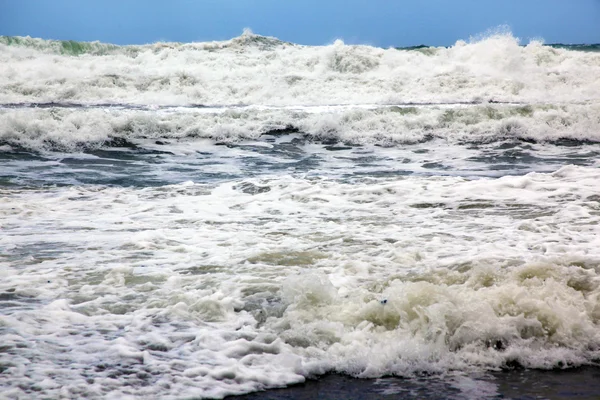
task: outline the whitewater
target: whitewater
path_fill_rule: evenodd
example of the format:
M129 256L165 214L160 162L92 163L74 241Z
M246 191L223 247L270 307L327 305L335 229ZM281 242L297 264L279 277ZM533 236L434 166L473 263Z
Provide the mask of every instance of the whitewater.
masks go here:
M125 46L0 36L0 392L6 398L219 398L292 385L332 373L367 379L393 376L448 381L462 398L501 398L499 390L488 378L491 372L512 369L560 370L600 364L600 53L597 46L547 46L540 40L523 43L508 32L495 32L446 47L382 48L336 42L322 46L305 46L247 32L228 41Z

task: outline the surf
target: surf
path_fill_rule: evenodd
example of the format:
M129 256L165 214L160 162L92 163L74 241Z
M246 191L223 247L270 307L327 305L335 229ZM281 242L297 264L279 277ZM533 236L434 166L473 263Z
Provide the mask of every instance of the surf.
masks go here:
M0 70L0 90L4 103L59 103L72 102L85 104L120 103L135 105L186 106L194 104L227 105L237 104L283 106L299 105L445 103L496 101L500 102L551 103L599 101L600 56L597 52L572 50L544 45L539 40L523 45L510 33L502 32L469 41L459 41L449 48L428 48L409 51L392 48L386 49L363 45L348 45L340 40L321 46L304 46L246 32L239 37L220 42L178 43L158 43L135 46L119 46L107 44L52 41L30 38L0 37L0 59L4 67Z

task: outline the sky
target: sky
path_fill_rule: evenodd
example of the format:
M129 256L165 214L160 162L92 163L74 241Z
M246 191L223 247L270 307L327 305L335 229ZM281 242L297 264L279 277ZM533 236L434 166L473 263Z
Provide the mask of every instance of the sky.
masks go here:
M244 28L249 28L255 33L301 44L314 45L329 44L338 38L353 44L369 44L383 47L421 45L448 46L460 39L465 40L501 25L507 25L525 44L531 39L542 39L547 43L600 43L600 0L413 0L409 1L389 0L168 0L0 0L0 35L41 37L47 39L107 42L117 44L139 44L166 41L188 42L230 39L241 34Z

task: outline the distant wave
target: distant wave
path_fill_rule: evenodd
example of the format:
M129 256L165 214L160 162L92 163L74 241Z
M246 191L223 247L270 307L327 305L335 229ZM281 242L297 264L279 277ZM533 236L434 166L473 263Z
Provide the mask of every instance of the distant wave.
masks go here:
M31 48L42 51L56 54L77 56L85 54L96 55L102 55L121 54L131 56L136 56L141 53L148 50L176 49L180 50L185 49L195 49L218 50L230 48L255 47L264 50L271 49L278 46L285 45L293 45L292 43L282 41L276 38L268 37L254 34L249 31L245 31L241 36L225 41L201 42L182 43L178 42L158 42L150 44L140 45L118 45L96 41L92 42L65 40L50 40L38 38L15 36L0 36L0 44L11 46Z
M346 45L341 40L325 46L303 46L247 32L228 41L189 43L159 43L137 46L119 46L96 42L57 41L18 37L0 37L0 61L4 67L0 80L0 96L4 103L114 104L176 106L210 105L215 106L249 105L290 106L297 105L360 104L481 103L490 101L510 103L561 103L595 101L600 100L600 53L593 51L573 51L536 42L523 46L509 33L496 34L469 42L459 41L450 48L418 46L409 50L385 49L362 45ZM572 47L577 49L597 47L580 45Z
M6 36L0 35L0 43L8 46L27 47L58 54L75 56L85 54L97 55L120 54L136 55L150 48L181 48L199 46L208 49L220 49L238 46L255 46L264 49L270 49L283 45L302 45L283 41L276 38L253 34L249 31L236 38L226 41L180 43L182 42L159 42L142 45L119 45L94 41L57 40L17 36ZM554 48L587 52L600 52L600 44L574 44L550 43L543 46ZM434 51L440 46L433 46L425 44L406 46L394 46L396 50L419 51Z
M136 46L119 46L96 42L53 41L23 37L0 37L0 99L0 143L37 150L94 148L116 140L209 138L218 141L253 139L270 132L299 132L311 139L392 145L442 138L451 141L477 142L512 138L536 141L553 141L564 138L583 141L600 141L600 58L599 45L547 45L534 41L524 46L508 32L494 33L446 48L421 46L399 50L360 45L346 45L341 40L325 46L303 46L247 32L227 41L190 43L158 43Z

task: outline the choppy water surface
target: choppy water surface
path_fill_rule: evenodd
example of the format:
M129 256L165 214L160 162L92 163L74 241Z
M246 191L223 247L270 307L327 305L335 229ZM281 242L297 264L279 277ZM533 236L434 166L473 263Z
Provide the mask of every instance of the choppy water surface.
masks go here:
M375 395L410 394L473 399L515 397L497 371L520 369L553 370L598 365L600 358L600 131L598 54L553 48L534 43L522 48L508 35L426 52L342 45L305 47L247 34L229 42L125 48L95 44L65 55L54 43L22 38L0 41L0 89L7 97L0 110L0 387L7 398L216 398L297 384L327 374L377 379ZM228 62L231 77L205 76ZM403 68L406 62L424 66L420 70ZM539 375L526 370L518 380ZM255 72L267 68L271 79ZM187 66L174 82L173 72Z

